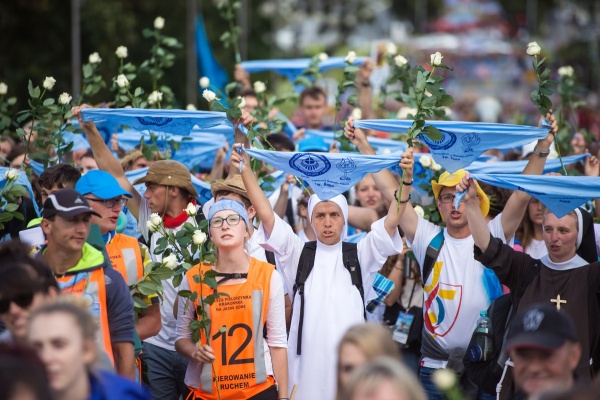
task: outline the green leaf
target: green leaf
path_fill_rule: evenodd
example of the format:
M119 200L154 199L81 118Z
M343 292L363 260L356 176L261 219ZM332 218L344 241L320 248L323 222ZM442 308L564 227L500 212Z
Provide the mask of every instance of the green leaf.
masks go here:
M440 131L438 129L431 125L426 125L428 126L424 127L422 131L427 137L433 141L438 141L442 140L442 135Z
M91 77L93 74L93 68L91 64L84 64L82 68L83 75L84 79Z
M213 100L215 101L210 102L210 107L212 111L223 112L227 112L227 108L226 108L217 100Z
M22 213L16 211L12 213L14 218L18 219L19 220L24 221L24 217Z
M204 279L204 283L208 286L213 289L216 289L217 287L217 282L215 278L210 276L205 276Z
M308 77L300 75L294 81L294 85L299 85L307 87L311 87L313 84L311 80Z
M136 296L131 296L133 297L134 307L138 308L139 309L145 309L148 307L146 303L143 300Z
M443 94L439 99L436 105L440 107L446 107L451 105L455 102L454 101L453 97L447 94Z
M20 205L13 203L9 203L11 204L6 205L5 210L7 212L13 212L17 210L19 206Z
M235 106L231 106L226 112L227 117L229 120L233 120L238 119L242 116L242 112L239 107Z
M175 275L173 278L173 286L176 288L178 288L182 282L183 276L182 274L178 274L180 275Z
M154 282L146 280L143 281L138 283L136 287L138 291L142 294L146 296L156 294L157 292L157 286Z
M191 297L192 293L190 290L180 290L178 293L179 296L182 297L187 298Z

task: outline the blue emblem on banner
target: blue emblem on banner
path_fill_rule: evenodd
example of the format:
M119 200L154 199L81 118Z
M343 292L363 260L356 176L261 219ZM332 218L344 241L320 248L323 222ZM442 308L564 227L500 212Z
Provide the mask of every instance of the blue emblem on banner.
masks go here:
M290 167L303 174L311 177L323 175L329 171L331 167L331 163L325 156L311 153L297 153L289 161Z
M461 141L465 147L465 152L472 152L473 150L472 146L474 146L478 145L481 141L481 140L478 134L474 133L469 133L462 137Z
M345 180L347 181L352 179L346 175L352 172L356 169L356 165L352 159L350 158L343 158L336 166L336 168L340 171L344 173L344 175L339 179L341 180Z
M137 120L143 125L147 125L164 126L168 124L172 121L172 118L160 117L137 117Z
M426 134L421 134L417 137L423 142L432 150L446 150L450 148L455 144L457 139L456 135L452 132L440 129L438 129L442 134L442 139L438 141L431 140Z

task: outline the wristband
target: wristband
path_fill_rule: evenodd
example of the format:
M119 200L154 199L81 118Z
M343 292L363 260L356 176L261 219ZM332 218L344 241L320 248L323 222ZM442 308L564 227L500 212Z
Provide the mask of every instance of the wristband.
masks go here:
M399 200L397 196L398 189L394 193L394 197L397 202L401 204L405 204L405 203L409 202L411 197L410 194L406 200Z
M546 157L550 154L550 150L549 150L545 152L541 152L541 151L537 149L537 147L538 146L534 147L533 153L537 155L539 157Z
M403 185L410 186L412 185L414 180L411 180L409 183L402 181Z

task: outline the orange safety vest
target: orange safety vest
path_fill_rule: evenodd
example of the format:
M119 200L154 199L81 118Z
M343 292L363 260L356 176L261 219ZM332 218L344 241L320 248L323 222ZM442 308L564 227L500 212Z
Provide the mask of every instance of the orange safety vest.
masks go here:
M222 296L209 307L208 312L211 321L210 332L210 344L217 358L213 364L216 372L216 382L213 380L212 364L205 363L202 367L200 389L194 389L194 397L206 400L218 400L216 385L218 383L222 400L246 399L266 390L275 383L274 377L266 374L265 351L264 330L269 299L271 278L274 268L271 264L251 258L247 279L244 283L219 286L218 292L227 293L229 297ZM194 276L198 275L200 270L205 271L212 269L210 265L195 265L186 275L191 291L200 294L200 285L194 281ZM213 289L202 284L202 297L213 293ZM207 343L204 332L201 331L201 343ZM223 327L227 327L225 331L219 331ZM194 306L198 305L197 299Z
M139 242L136 238L126 235L120 234L116 234L106 246L106 250L109 256L113 268L119 272L124 278L128 286L135 284L140 279L144 276L144 267Z
M99 341L103 346L112 363L114 363L107 313L106 288L104 270L103 266L91 271L84 271L56 278L63 294L68 294L76 296L84 296L90 299L91 303L90 307L90 311L99 321Z

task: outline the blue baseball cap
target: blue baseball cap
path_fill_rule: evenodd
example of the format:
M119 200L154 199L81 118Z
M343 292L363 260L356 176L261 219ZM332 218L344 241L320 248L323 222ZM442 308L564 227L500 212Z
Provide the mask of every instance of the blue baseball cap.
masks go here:
M330 147L324 140L324 139L319 136L314 135L300 141L298 147L298 151L303 152L309 151L324 152L329 152Z
M103 200L124 196L131 198L134 197L130 193L121 188L118 182L110 173L99 170L91 170L79 179L75 187L76 191L83 195L92 194Z

